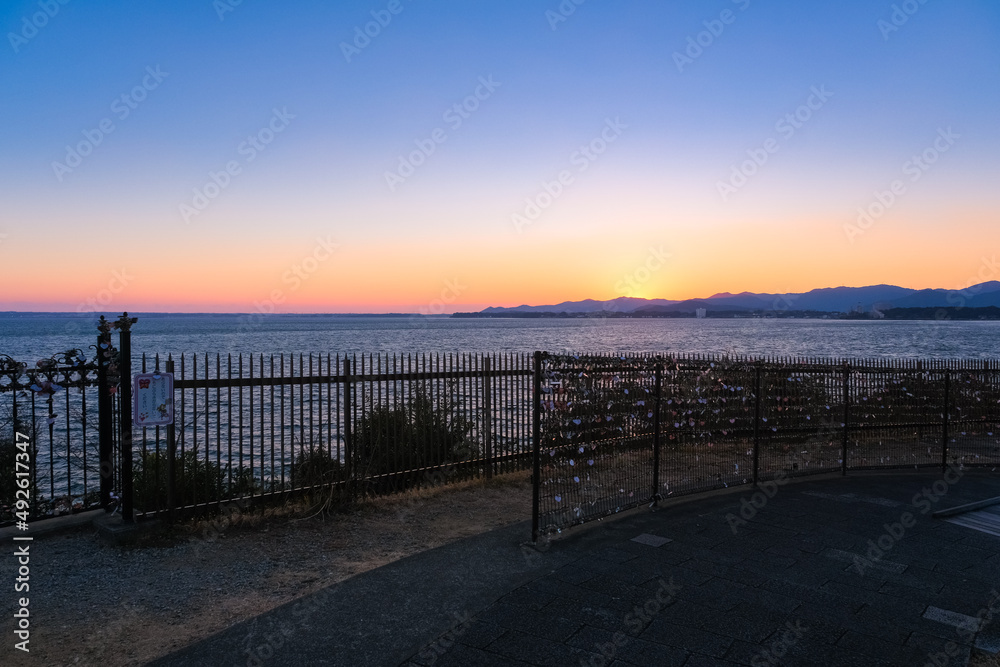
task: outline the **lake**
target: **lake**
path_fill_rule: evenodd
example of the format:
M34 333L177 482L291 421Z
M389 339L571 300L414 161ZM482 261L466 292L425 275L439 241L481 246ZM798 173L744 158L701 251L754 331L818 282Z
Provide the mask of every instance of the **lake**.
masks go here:
M133 330L133 354L224 353L329 353L334 354L531 352L535 350L589 352L727 353L757 356L808 356L866 358L958 358L979 359L1000 357L1000 322L938 321L875 321L783 319L452 319L445 317L298 315L255 316L222 314L140 314ZM95 314L0 313L0 353L28 362L74 347L87 351L96 339Z

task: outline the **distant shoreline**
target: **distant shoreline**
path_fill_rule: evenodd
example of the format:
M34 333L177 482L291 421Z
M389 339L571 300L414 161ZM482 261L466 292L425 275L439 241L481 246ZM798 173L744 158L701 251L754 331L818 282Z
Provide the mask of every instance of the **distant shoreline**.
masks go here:
M904 321L936 321L945 320L968 321L1000 321L1000 308L993 306L983 307L947 307L895 308L882 311L880 316L873 313L851 313L791 310L783 311L734 311L728 310L706 311L703 319L808 319L877 321L881 320ZM476 319L652 319L664 318L671 319L697 319L696 311L658 312L632 312L598 311L579 313L557 312L511 311L501 313L489 312L455 313L450 317Z

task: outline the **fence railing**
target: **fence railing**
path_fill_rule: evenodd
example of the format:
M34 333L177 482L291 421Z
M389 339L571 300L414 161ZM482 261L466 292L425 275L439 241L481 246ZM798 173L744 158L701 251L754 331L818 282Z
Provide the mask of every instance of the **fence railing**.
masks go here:
M531 355L391 355L352 357L319 354L231 356L201 354L166 359L141 357L142 373L160 370L174 373L174 426L140 429L135 442L135 504L139 515L154 515L212 507L235 500L332 486L348 497L391 492L412 487L526 469L531 463L530 383Z
M31 517L38 518L96 507L121 507L124 516L165 516L216 509L230 501L322 490L346 499L520 470L533 469L533 537L662 498L740 484L754 484L780 476L885 468L998 465L1000 456L1000 361L761 359L704 356L488 354L342 356L326 354L136 356L129 355L131 318L125 314L116 323L102 319L93 355L74 349L33 365L0 356L0 470L13 470L16 433L28 436L31 449ZM132 370L174 373L174 424L162 427L132 428L130 403ZM15 475L0 478L0 524L14 521ZM111 329L120 331L120 353L111 345Z
M1000 364L996 360L959 362L894 360L763 359L704 356L581 356L536 354L533 537L663 498L741 484L753 484L779 476L885 468L996 465L1000 460Z
M18 497L29 496L30 515L34 518L99 507L102 481L97 412L98 396L98 361L92 353L90 360L82 350L73 349L30 363L0 354L0 472L0 524L12 523ZM27 460L15 456L19 451L28 454Z

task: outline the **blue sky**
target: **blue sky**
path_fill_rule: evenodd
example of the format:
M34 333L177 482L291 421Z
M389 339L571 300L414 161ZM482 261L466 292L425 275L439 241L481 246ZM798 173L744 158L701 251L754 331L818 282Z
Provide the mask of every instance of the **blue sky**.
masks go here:
M914 287L950 287L975 274L983 255L996 247L1000 87L1000 4L984 1L901 3L893 24L894 3L853 0L837 3L765 2L429 2L196 1L128 3L4 2L0 54L0 115L8 129L0 155L0 186L6 211L0 215L0 256L6 264L44 249L45 275L6 277L0 309L71 309L123 266L136 276L113 303L136 310L248 310L260 294L290 287L280 277L329 236L339 247L281 306L292 311L417 310L454 277L469 285L454 307L616 297L613 286L657 244L668 246L675 259L634 296L687 298L724 290L797 291L840 284L894 283ZM959 139L871 228L852 238L844 229L903 173L902 165L949 127ZM574 180L527 228L517 231L511 220L565 169ZM720 196L719 183L771 138L781 147L729 198ZM385 176L440 128L444 140L394 189ZM833 93L790 137L778 133L775 123L807 102L816 87ZM615 119L625 129L581 172L571 158ZM239 169L202 211L185 216L207 184L233 161ZM244 142L269 126L277 112L285 126L249 161ZM457 127L445 113L482 89L482 79L495 83ZM70 172L57 167L89 133L101 141ZM354 43L367 24L374 37ZM114 131L95 135L104 120Z

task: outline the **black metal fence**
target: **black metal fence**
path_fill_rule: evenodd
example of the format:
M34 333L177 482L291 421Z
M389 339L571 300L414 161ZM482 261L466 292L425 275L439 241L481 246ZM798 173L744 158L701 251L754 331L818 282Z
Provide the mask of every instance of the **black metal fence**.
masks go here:
M71 349L31 363L0 354L0 494L0 525L6 525L26 515L33 519L46 518L99 507L112 508L122 495L123 484L128 482L123 465L127 450L121 443L123 435L130 432L120 423L129 417L120 410L122 402L118 389L128 390L119 380L123 372L128 377L128 369L120 367L122 356L113 344L112 330L120 330L127 345L129 324L135 320L124 315L115 323L100 317L96 343L85 352L81 349Z
M213 508L227 501L322 488L333 489L350 498L525 469L531 465L530 379L531 355L392 355L353 357L316 354L263 356L183 355L178 360L141 357L142 372L163 371L174 372L175 425L140 429L135 444L135 503L140 516Z
M706 356L581 356L536 354L534 536L668 497L793 475L866 469L936 466L993 466L1000 463L1000 363L994 361L961 362L892 360L759 359Z
M533 534L555 530L666 497L767 480L778 476L867 469L933 466L996 466L1000 461L1000 362L730 358L711 356L596 355L392 355L349 357L325 354L231 356L185 355L176 359L142 355L132 365L130 329L135 320L125 314L113 323L102 318L92 354L73 349L31 365L0 355L0 469L14 471L17 445L26 440L31 453L29 493L32 519L98 507L120 508L126 518L212 510L230 501L320 490L351 498L532 468L533 472ZM130 402L132 370L174 372L174 424L165 427L133 428ZM0 524L13 522L18 492L16 476L5 472L0 484ZM120 351L111 344L113 331L118 330Z

